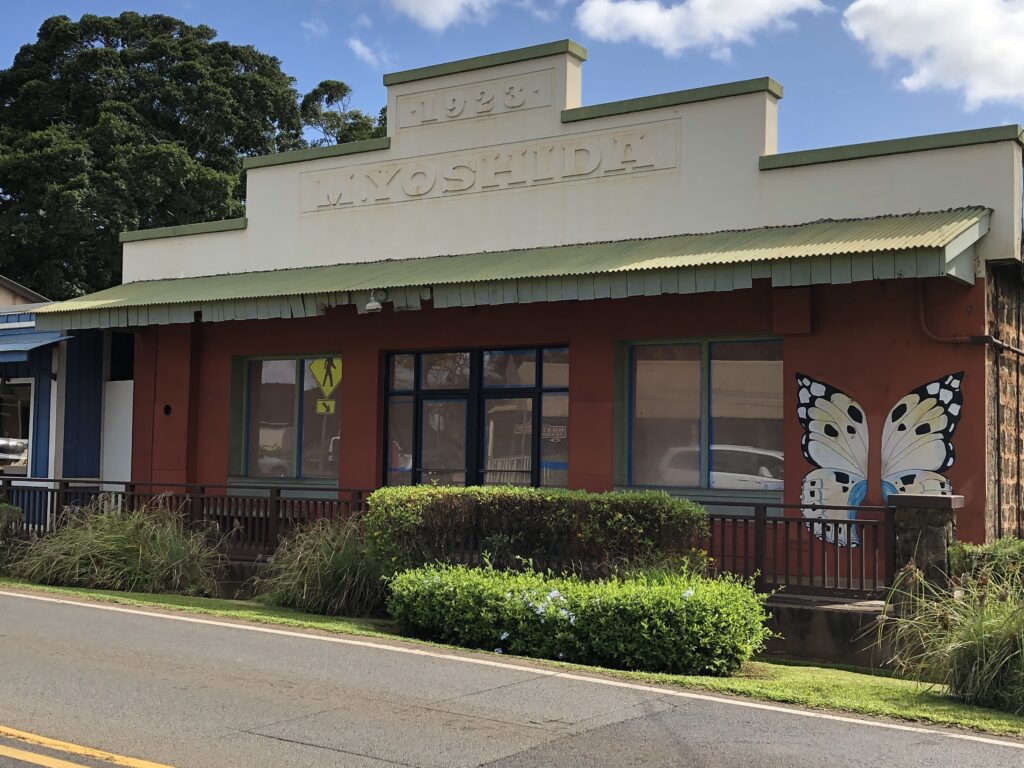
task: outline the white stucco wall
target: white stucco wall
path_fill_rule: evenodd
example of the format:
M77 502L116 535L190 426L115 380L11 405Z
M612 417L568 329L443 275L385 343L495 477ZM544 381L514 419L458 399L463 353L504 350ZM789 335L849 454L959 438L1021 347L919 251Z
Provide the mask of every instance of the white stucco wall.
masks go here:
M1020 250L1020 148L1014 141L770 171L758 170L758 157L777 151L776 98L764 92L566 123L561 120L562 109L580 106L580 62L568 54L390 86L388 90L390 149L249 170L246 230L131 242L124 249L124 281L217 274L633 238L940 209L979 204L993 208L992 229L977 250L982 260L1015 258Z

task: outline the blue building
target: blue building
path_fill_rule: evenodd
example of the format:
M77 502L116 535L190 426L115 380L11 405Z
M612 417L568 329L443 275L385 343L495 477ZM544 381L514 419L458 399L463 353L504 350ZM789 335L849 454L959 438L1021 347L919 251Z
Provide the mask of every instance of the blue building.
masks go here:
M131 334L92 330L63 332L36 329L36 311L51 302L43 296L0 275L0 481L12 487L41 484L33 481L72 478L113 481L130 479L133 344ZM15 490L10 498L17 503L20 494ZM36 515L28 507L24 510L30 519Z

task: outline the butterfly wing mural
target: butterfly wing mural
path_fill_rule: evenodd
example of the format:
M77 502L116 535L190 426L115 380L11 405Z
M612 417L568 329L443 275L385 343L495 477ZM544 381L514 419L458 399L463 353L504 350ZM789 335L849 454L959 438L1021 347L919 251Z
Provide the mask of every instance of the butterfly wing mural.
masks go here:
M867 420L863 408L845 393L830 385L798 372L798 417L804 432L801 445L804 458L817 468L804 476L800 497L804 517L826 520L836 513L815 507L824 506L855 507L862 503L867 493L867 483L869 440ZM836 542L836 527L826 522L809 525L816 536L832 543ZM838 545L859 546L859 535L855 526L843 526L838 535ZM854 519L854 513L847 512L848 519Z
M951 438L959 422L963 403L961 387L964 372L957 372L930 382L912 391L898 402L889 413L883 428L881 451L882 481L882 495L887 499L891 493L908 493L948 495L952 493L952 486L942 473L954 464L955 453Z
M863 408L841 390L804 374L797 374L798 392L798 417L803 430L802 451L807 461L817 468L804 476L800 497L803 516L827 521L831 514L819 506L857 507L864 501L867 491L869 440L867 419ZM963 403L961 370L929 382L908 393L889 412L883 427L881 445L882 495L885 500L894 493L951 495L953 487L943 473L953 465L955 458L952 436L960 420ZM807 524L818 538L844 546L859 546L857 526L850 526L836 535L836 526L824 523ZM848 519L855 519L855 513L849 511Z

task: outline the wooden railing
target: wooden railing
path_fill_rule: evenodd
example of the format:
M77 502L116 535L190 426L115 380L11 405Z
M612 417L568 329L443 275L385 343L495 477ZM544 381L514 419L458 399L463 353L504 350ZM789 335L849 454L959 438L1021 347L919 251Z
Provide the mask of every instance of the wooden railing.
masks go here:
M788 593L875 596L892 584L894 573L893 509L886 507L813 507L822 519L806 517L799 505L766 504L743 501L695 498L709 509L710 535L704 544L713 569L755 579L761 590L783 589ZM273 553L281 538L298 525L320 519L342 519L364 511L369 490L333 488L285 488L278 486L183 485L170 483L112 483L89 480L0 478L0 502L15 505L23 511L23 533L40 536L57 528L72 509L84 507L104 494L110 506L134 510L148 504L180 512L187 521L210 530L231 560L253 560ZM554 542L537 567L557 568L573 550L569 542ZM484 543L473 540L456 553L458 562L482 563Z
M845 507L768 504L712 499L696 500L710 508L710 535L705 547L715 569L754 579L762 590L784 589L789 594L831 594L855 597L877 596L892 584L895 573L894 542L894 510L889 507ZM820 517L805 516L804 509Z
M362 511L370 491L338 488L294 489L277 486L243 486L175 484L56 479L48 480L1 478L0 483L0 502L18 506L23 512L23 534L42 535L56 529L74 509L88 506L102 496L111 508L138 509L145 505L156 506L178 512L191 524L204 527L221 543L226 555L233 560L252 560L273 552L281 538L298 525L320 519L342 519Z

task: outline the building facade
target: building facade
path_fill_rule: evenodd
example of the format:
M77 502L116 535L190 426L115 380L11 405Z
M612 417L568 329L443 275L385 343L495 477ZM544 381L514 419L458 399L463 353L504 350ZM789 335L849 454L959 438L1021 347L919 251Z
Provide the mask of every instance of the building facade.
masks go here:
M777 111L783 88L767 78L589 106L581 105L582 47L561 42L389 75L387 138L247 159L247 218L124 234L124 285L39 310L40 325L54 332L135 333L131 476L137 482L248 486L272 483L303 493L410 483L507 483L592 489L655 487L698 497L785 501L818 518L817 505L881 504L893 491L964 495L960 536L975 540L1022 533L1020 368L1021 138L1016 126L778 154Z

